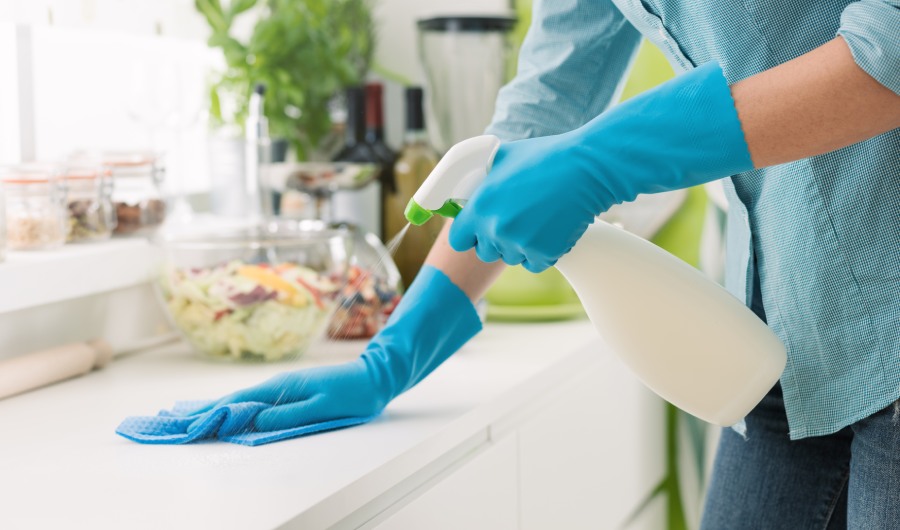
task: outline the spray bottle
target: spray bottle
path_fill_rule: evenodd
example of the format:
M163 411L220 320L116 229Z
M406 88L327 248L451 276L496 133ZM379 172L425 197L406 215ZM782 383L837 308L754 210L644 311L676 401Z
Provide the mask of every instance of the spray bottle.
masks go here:
M559 259L556 266L576 291L592 323L608 346L651 390L678 407L710 423L725 426L735 424L750 412L780 377L786 362L785 348L773 332L743 304L697 270L653 244L598 219L587 230L571 251ZM484 135L463 141L451 148L410 200L405 213L411 224L421 225L435 214L455 218L489 172L500 142L496 136Z

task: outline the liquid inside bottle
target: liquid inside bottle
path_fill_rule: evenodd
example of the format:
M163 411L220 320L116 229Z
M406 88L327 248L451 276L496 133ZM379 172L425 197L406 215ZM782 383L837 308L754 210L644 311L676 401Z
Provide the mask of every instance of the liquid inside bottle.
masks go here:
M708 422L725 426L736 424L757 404L780 377L786 362L785 348L775 334L741 302L695 269L656 246L632 234L598 220L590 227L571 251L560 259L556 266L575 289L590 319L607 344L649 388L674 405Z
M406 91L406 129L404 143L394 168L393 174L395 187L392 193L387 193L385 197L385 231L387 241L403 230L408 224L404 211L408 201L415 193L437 164L439 158L437 153L428 142L423 110L423 90L419 87L408 87ZM442 223L432 222L408 231L396 249L394 255L394 260L398 267L404 284L408 286L418 272L440 231Z

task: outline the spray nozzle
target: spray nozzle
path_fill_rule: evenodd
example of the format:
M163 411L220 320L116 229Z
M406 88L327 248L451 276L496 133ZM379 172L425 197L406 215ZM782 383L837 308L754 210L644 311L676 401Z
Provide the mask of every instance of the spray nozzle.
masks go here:
M461 211L463 202L468 200L485 178L491 167L500 142L496 136L484 135L465 140L453 146L444 156L415 194L408 204L405 213L407 220L414 225L424 224L435 214L447 217L454 217Z
M408 221L412 224L418 226L422 225L430 219L436 214L445 217L454 218L462 209L463 206L451 199L446 201L440 208L433 210L427 209L420 205L412 198L407 205L404 213Z

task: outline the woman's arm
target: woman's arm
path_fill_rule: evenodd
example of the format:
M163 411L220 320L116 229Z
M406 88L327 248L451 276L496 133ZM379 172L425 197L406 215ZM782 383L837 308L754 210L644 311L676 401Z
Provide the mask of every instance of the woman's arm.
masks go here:
M824 153L867 139L900 126L900 96L877 81L857 65L844 39L838 38L795 59L736 83L731 88L740 120L754 165L758 168L792 161Z
M900 97L865 71L856 63L849 47L841 36L834 40L798 58L734 84L731 91L754 167L763 167L796 160L831 151L872 137L900 126ZM442 270L474 301L480 298L505 266L500 262L487 264L480 261L472 250L464 253L456 253L448 244L449 221L428 256L427 262ZM524 85L537 86L541 83L552 83L553 72L543 72L525 83L523 77L517 80ZM518 88L514 82L500 95L515 103ZM515 108L519 115L533 119L539 112L532 107ZM510 118L499 112L499 124L492 125L500 134ZM540 101L540 106L548 105L548 101ZM524 129L516 123L515 129Z
M487 132L498 136L505 141L562 133L578 127L595 115L601 113L616 97L621 80L639 44L640 36L611 1L578 0L573 2L540 1L535 3L532 23L521 49L516 78L502 89L497 99L495 114ZM441 270L474 302L481 298L506 266L501 261L490 263L480 261L473 250L459 254L450 247L447 234L452 221L448 221L430 252L425 262Z
M452 220L448 220L445 225L427 257L426 262L444 272L469 298L474 303L484 296L490 286L507 266L501 261L487 263L480 261L473 250L461 253L455 251L449 246L448 235ZM417 228L411 226L411 231ZM439 222L435 219L430 222Z

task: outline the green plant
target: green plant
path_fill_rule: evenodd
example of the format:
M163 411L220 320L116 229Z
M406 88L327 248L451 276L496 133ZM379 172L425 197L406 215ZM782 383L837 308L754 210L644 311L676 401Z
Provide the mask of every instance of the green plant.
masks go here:
M195 7L205 18L212 32L208 42L210 46L222 49L227 69L216 77L210 89L210 113L213 124L235 123L241 125L246 118L250 92L258 82L267 86L265 109L272 137L283 137L291 143L300 159L306 159L331 129L329 102L342 87L362 82L369 68L374 50L375 30L369 0L233 0L225 5L219 0L195 0ZM243 43L232 34L235 20L255 7L258 19L248 40ZM235 103L233 112L223 112L223 101L228 97Z

